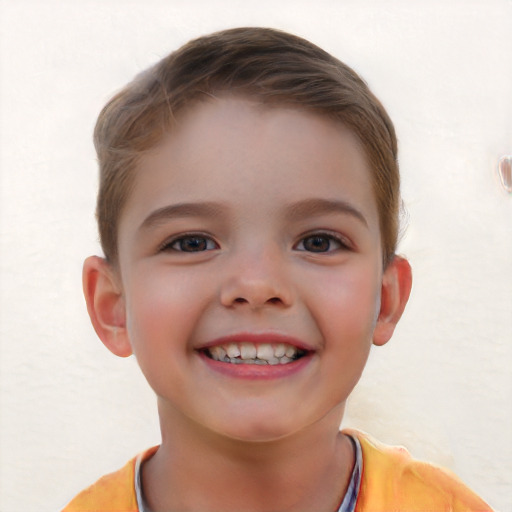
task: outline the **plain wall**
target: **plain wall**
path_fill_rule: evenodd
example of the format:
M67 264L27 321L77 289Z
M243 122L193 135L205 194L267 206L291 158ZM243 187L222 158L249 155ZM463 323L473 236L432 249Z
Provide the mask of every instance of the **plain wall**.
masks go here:
M368 82L394 119L399 139L404 198L410 222L399 251L409 256L415 274L411 301L392 342L373 351L365 375L350 400L344 425L364 429L385 442L404 444L414 455L449 467L496 508L512 511L512 196L501 188L496 171L500 157L512 151L512 4L511 0L347 1L235 1L95 0L71 1L2 0L0 16L0 165L0 511L5 512L55 511L98 476L118 468L139 451L160 441L155 400L132 358L119 360L103 347L90 326L81 292L81 264L86 255L99 252L93 213L97 178L91 135L96 116L109 97L137 73L189 39L219 29L243 25L273 26L307 37L356 69Z

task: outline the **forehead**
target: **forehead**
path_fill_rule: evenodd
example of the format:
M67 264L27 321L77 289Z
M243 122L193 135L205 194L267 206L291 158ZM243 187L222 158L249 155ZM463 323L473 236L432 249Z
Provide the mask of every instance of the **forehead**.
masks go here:
M316 113L284 106L266 105L244 98L220 97L195 103L179 115L172 129L159 146L145 154L135 171L134 186L126 204L125 212L130 218L144 216L150 210L179 202L207 201L226 202L230 206L240 206L249 202L255 207L267 209L314 196L357 203L359 208L364 208L370 217L377 215L367 160L357 137L341 123ZM262 200L271 196L273 203Z

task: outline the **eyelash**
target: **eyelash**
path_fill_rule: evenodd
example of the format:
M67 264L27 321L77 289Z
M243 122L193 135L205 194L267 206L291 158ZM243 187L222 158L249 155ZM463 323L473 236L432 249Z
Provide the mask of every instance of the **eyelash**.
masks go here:
M294 247L296 250L318 254L330 253L335 251L344 250L349 250L351 247L349 243L343 238L338 235L326 232L315 232L301 237L299 241ZM319 241L327 241L329 245L325 250L309 250L304 247L305 241L315 239L315 238ZM331 248L333 241L337 247ZM301 244L303 248L298 248Z
M298 243L294 245L293 249L295 250L317 254L329 253L340 250L348 250L352 247L346 240L338 235L326 232L315 232L301 237ZM219 248L218 244L210 236L200 233L192 233L188 234L183 234L173 238L163 243L159 250L160 252L171 251L189 253L204 252L213 250ZM327 242L328 245L325 249L315 250L310 246L309 250L305 247L305 242L314 240L315 238L317 243ZM193 245L191 250L184 249L182 244L179 249L174 246L195 239L195 250ZM337 247L332 248L333 241Z
M190 233L180 235L168 240L162 244L159 250L160 252L171 251L187 253L203 252L211 250L218 248L218 244L209 236L201 233ZM182 245L180 249L175 248L174 245L182 243L193 239L203 241L205 242L206 246L204 249L196 250L184 250Z

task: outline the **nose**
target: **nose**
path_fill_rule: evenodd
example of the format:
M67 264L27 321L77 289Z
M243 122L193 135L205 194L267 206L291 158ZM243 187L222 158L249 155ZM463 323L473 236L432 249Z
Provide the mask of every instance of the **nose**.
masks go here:
M292 286L286 268L280 256L274 252L268 251L264 253L262 251L256 254L249 255L245 252L229 262L229 268L223 280L220 295L220 302L226 307L238 307L243 306L255 309L271 306L284 308L292 305Z

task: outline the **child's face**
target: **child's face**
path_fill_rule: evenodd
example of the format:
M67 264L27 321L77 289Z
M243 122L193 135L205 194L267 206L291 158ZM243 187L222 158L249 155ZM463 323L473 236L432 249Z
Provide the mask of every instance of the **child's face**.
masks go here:
M225 436L247 440L271 440L297 432L324 418L340 418L345 401L364 369L379 311L383 275L378 213L366 160L355 137L341 125L317 115L293 109L262 107L243 99L223 98L195 105L179 121L177 130L143 159L137 171L135 184L121 218L119 234L119 266L129 342L145 375L159 397L161 409ZM211 346L229 347L233 355L245 340L244 353L258 347L264 352L275 348L303 356L286 364L256 365L214 361Z

